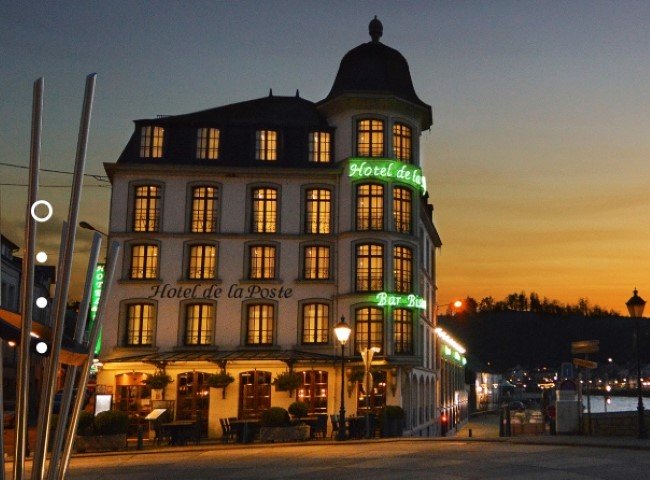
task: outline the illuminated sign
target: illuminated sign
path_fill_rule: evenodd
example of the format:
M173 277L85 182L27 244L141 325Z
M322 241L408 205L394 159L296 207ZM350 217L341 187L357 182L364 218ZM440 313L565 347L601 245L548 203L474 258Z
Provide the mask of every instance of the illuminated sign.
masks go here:
M96 318L100 299L105 275L105 264L98 263L94 272L92 280L92 288L90 298L90 306L88 328L88 332L91 331ZM100 332L97 343L95 347L95 354L98 354L101 346L101 332Z
M456 350L447 345L443 345L443 355L456 363L461 364L459 365L465 366L467 362L466 357L462 355Z
M420 190L423 196L426 192L426 179L422 174L422 170L418 167L395 160L385 159L381 158L377 159L351 158L348 162L348 174L351 179L366 179L395 180L403 182L412 186Z
M422 297L412 294L402 294L382 292L375 295L375 300L378 306L390 306L410 308L426 309L426 302Z

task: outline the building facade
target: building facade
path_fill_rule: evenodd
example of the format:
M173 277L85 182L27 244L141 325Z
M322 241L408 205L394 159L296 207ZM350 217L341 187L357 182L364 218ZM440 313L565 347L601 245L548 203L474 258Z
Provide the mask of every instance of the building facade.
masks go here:
M348 413L380 410L385 405L401 405L406 413L406 434L431 435L439 434L439 373L434 326L436 250L442 244L434 225L421 165L419 144L421 133L432 125L431 107L416 96L406 60L399 52L381 43L382 25L376 18L370 25L371 41L352 49L343 57L330 94L314 103L298 96L269 96L183 115L137 120L132 137L116 162L104 164L112 184L109 237L123 246L105 315L97 392L113 395L114 407L143 418L156 405L171 409L176 419L200 418L208 435L220 436L219 417L253 418L272 405L286 407L296 399L308 403L310 413L338 413L341 385L344 381ZM346 369L340 370L340 348L332 328L343 316L353 331L346 348ZM377 347L372 367L373 385L367 394L360 382L361 351ZM272 381L286 370L300 374L300 385L288 392L277 391ZM164 372L174 380L160 392L153 390L144 381L154 372ZM236 380L222 390L208 387L208 376L225 370Z

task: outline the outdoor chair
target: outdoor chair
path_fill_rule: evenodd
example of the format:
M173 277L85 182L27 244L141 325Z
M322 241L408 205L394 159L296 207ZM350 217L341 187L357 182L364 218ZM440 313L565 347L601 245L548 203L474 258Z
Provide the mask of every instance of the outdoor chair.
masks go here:
M340 424L339 421L339 416L335 414L330 414L330 419L332 427L331 437L334 438L336 432L337 433L338 433Z
M325 438L327 433L327 424L328 418L326 414L316 414L317 422L313 425L311 433L312 438L319 436L321 438Z
M235 440L235 432L231 426L229 418L221 418L219 419L222 430L222 435L221 439L223 443L227 443L231 440Z

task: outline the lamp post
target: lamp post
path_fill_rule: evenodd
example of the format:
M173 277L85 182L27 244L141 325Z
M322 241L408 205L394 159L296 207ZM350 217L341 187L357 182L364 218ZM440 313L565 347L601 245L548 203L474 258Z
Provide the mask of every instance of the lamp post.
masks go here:
M83 221L82 221L80 222L79 222L78 226L84 229L95 231L99 233L105 237L108 237L108 235L102 231L96 228L87 222Z
M646 439L647 435L644 418L644 410L642 394L641 370L639 342L640 330L640 322L646 302L642 298L638 296L638 292L635 287L633 295L626 303L630 317L635 318L635 351L637 366L637 386L638 404L637 408L638 412L638 438L642 439Z
M341 397L339 421L339 427L337 440L346 440L346 431L345 408L344 402L345 394L345 346L351 334L351 329L345 321L345 317L342 315L340 322L335 325L334 330L336 336L341 345Z

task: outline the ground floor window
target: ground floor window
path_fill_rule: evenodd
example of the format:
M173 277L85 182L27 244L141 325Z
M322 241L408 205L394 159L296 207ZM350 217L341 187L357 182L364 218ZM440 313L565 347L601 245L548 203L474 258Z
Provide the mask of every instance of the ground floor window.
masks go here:
M263 411L271 407L271 372L253 370L240 374L239 417L244 419L249 418L258 418Z
M302 386L298 390L298 400L309 405L309 414L327 414L327 405L328 387L327 389L328 376L327 372L318 370L299 371L302 376L303 380Z
M387 376L386 371L382 370L377 371L372 371L373 385L368 396L366 393L364 383L359 381L359 394L357 398L357 411L361 414L365 413L368 411L379 414L381 410L386 404L386 382Z
M208 417L209 407L209 388L207 384L207 378L210 373L191 371L182 373L177 376L177 420L191 420L200 421L203 435L207 434Z

